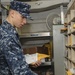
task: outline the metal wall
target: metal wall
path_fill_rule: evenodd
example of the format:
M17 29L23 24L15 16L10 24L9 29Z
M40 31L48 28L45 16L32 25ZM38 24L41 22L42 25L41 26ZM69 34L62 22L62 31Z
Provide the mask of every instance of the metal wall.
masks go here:
M53 25L53 41L54 55L54 72L55 74L53 75L65 75L65 71L64 58L64 53L65 49L64 42L64 35L60 33L60 29L64 26L62 25Z

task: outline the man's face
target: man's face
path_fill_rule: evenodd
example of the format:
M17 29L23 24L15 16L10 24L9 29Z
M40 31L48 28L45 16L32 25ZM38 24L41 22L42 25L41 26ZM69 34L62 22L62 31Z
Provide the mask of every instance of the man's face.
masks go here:
M26 18L23 17L19 12L15 11L14 16L14 26L18 28L19 28L26 24Z

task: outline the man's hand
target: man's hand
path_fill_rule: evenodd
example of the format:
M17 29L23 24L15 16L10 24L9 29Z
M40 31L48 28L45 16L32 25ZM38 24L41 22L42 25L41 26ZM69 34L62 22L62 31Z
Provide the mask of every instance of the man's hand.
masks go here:
M36 62L31 64L31 66L35 68L41 65L41 61L39 60L37 61Z

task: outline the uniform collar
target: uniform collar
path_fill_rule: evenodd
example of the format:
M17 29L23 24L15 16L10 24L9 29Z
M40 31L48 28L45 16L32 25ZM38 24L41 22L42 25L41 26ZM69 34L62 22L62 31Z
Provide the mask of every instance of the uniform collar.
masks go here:
M4 20L2 25L4 29L8 30L10 33L14 33L13 32L17 34L16 28L9 23L8 21Z

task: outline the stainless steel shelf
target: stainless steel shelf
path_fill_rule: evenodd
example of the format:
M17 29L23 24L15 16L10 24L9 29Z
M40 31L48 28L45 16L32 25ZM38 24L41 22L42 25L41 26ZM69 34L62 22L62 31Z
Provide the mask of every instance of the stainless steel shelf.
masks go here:
M40 65L41 66L46 66L49 65L47 66L51 65L51 61L47 61L49 62L45 62Z
M29 37L46 37L50 36L50 32L40 32L38 33L26 33L22 35L20 35L20 38Z

